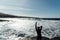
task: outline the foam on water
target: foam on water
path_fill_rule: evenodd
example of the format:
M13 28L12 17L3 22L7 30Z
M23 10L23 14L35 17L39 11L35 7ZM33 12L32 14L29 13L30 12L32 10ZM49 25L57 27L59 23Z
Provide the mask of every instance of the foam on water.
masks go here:
M31 20L23 19L13 18L9 18L10 21L8 22L0 22L0 38L4 39L3 38L10 40L11 38L11 40L16 39L17 40L19 38L16 36L20 35L20 37L31 37L36 36L35 26L34 28L35 24L36 21L38 22L38 26L42 25L43 27L42 32L42 36L49 37L47 38L52 38L56 36L60 36L60 21L55 20L57 21L53 20L39 20L41 21L36 20ZM6 18L5 17L5 19L6 19Z

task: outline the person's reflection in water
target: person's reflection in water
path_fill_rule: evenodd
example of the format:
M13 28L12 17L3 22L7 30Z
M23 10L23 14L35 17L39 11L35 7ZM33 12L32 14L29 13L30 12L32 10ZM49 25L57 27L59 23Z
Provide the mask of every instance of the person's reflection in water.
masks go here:
M35 27L37 34L37 40L41 40L42 36L41 34L42 26L38 27L37 26L37 22L35 23Z

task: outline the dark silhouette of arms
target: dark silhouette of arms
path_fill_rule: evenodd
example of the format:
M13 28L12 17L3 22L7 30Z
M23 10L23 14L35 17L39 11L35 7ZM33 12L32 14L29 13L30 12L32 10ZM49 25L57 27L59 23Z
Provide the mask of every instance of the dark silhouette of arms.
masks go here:
M40 26L41 28L42 31L42 26Z
M37 30L37 23L36 21L35 26L36 32Z

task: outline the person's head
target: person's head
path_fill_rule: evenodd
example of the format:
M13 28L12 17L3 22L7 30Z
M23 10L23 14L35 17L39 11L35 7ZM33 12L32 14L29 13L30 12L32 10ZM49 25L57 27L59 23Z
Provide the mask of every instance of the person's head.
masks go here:
M42 26L41 26L39 27L38 28L38 29L42 29Z
M39 26L38 29L41 29Z

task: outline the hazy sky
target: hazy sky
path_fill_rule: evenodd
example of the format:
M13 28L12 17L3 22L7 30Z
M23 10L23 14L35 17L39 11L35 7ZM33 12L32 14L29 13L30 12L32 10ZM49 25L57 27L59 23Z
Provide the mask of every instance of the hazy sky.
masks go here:
M9 14L20 15L27 16L31 16L44 17L48 17L46 18L51 17L59 17L60 19L60 0L0 0L0 12L6 13Z

